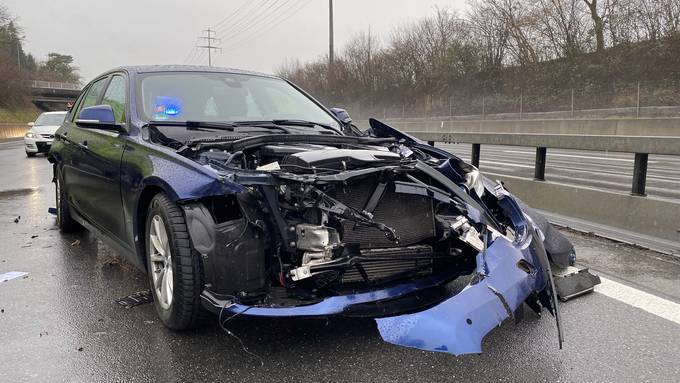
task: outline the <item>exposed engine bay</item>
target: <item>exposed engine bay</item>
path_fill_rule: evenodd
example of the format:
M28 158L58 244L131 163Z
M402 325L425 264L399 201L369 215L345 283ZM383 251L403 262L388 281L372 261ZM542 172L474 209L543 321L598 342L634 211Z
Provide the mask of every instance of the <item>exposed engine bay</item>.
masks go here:
M199 140L177 148L179 152L211 170L224 174L227 180L246 187L245 192L214 200L209 208L216 227L216 244L227 244L221 259L206 259L215 271L213 291L238 297L242 301L259 301L277 305L293 304L352 291L360 291L400 281L444 273L455 275L471 274L475 268L475 256L500 235L512 242L516 234L515 229L499 207L493 193L487 192L477 169L455 158L441 159L407 146L392 138L349 137L314 135L270 135L250 138L235 137L232 141L212 141ZM230 276L229 269L241 270L237 276Z

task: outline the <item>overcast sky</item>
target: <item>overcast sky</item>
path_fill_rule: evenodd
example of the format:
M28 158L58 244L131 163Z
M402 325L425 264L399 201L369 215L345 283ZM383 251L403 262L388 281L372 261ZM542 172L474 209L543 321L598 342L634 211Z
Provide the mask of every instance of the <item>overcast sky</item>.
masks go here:
M147 64L207 64L207 55L191 49L197 44L197 38L207 26L215 26L226 18L219 29L223 51L214 56L214 65L233 67L272 73L286 60L297 59L306 61L328 53L328 0L322 0L103 0L0 0L18 20L26 36L25 49L42 61L50 51L73 55L85 83L103 71L122 65ZM394 26L432 14L435 6L446 6L460 10L464 8L465 0L334 0L336 50L340 49L345 41L370 26L371 30L385 37Z

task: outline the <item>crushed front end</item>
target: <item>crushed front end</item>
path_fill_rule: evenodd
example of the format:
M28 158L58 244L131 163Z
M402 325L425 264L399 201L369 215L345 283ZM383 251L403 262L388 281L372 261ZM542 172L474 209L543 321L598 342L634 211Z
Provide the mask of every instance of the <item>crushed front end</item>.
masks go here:
M442 156L419 145L410 145L397 138L308 135L273 135L220 142L203 142L177 150L219 173L226 182L242 186L242 192L182 202L194 248L203 257L205 289L202 295L204 306L215 313L261 316L318 316L339 315L375 317L384 340L400 345L455 354L480 353L482 337L506 318L511 317L523 302L538 312L545 308L558 315L548 260L542 241L542 233L501 184L492 184L481 177L475 168L452 156Z

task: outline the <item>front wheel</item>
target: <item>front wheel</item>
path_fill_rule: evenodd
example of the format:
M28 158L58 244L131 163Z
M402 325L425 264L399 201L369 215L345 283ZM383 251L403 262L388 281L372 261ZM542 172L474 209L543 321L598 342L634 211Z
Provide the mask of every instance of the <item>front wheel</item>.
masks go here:
M150 284L154 299L155 308L162 322L168 327L175 330L182 330L195 327L198 323L202 313L200 298L203 282L200 257L196 256L192 249L184 216L180 208L164 194L160 193L153 198L148 211L146 223L146 239L147 265Z
M26 156L30 158L33 157L35 157L37 153L34 152L30 152L26 151Z
M69 206L66 192L63 186L63 181L61 173L56 167L54 174L55 192L56 214L57 225L60 231L66 233L75 231L80 228L80 225L72 218Z

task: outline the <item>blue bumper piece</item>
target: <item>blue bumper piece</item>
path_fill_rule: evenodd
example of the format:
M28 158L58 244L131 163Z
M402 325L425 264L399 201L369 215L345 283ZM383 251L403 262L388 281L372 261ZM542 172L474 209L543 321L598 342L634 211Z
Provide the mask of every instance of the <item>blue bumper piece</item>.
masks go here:
M335 315L342 314L344 310L351 306L366 303L398 298L428 288L441 285L451 279L451 275L436 275L409 283L402 284L388 288L361 293L330 297L323 300L317 303L307 305L291 307L265 307L251 306L235 303L229 305L223 308L224 314L241 314L250 316L273 317L290 317L294 316L315 317Z
M518 267L518 263L523 260L533 265L535 259L528 246L521 250L500 236L484 253L477 256L477 265L486 264L487 275L477 283L469 285L458 294L429 309L416 313L384 318L376 319L381 336L386 341L393 344L425 350L444 352L457 355L481 352L481 344L483 337L506 318L512 315L513 311L534 291L542 279L540 272L536 267L526 272L526 267L522 268Z

